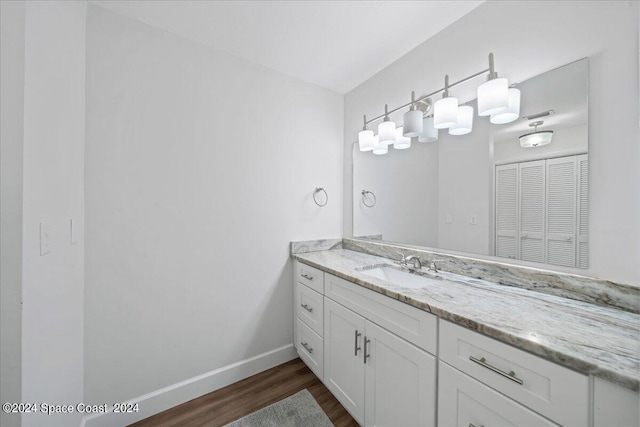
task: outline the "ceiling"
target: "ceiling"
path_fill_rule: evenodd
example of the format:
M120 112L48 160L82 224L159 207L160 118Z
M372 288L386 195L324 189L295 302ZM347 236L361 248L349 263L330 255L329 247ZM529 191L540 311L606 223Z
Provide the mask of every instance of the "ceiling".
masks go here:
M189 39L279 71L285 74L343 94L351 90L484 2L482 1L242 1L90 0L91 4L99 6Z

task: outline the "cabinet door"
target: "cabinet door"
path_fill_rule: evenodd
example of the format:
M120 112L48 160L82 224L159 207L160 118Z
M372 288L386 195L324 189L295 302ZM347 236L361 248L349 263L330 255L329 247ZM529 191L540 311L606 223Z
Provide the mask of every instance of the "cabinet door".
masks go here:
M324 311L324 335L324 382L326 386L361 426L364 421L365 365L363 361L363 350L365 326L365 319L360 316L325 297Z
M439 366L438 425L444 427L492 426L511 427L525 426L550 427L557 425L530 410L514 402L501 394L496 392L468 376L440 361Z
M496 204L495 208L496 212L495 227L496 231L495 252L495 256L517 259L518 257L517 231L518 219L518 164L496 166L496 188L495 190Z
M545 263L545 243L544 239L545 233L545 160L520 163L519 167L519 259L535 262Z
M436 359L424 351L403 340L372 323L366 322L366 342L365 347L367 356L365 384L366 388L365 407L365 426L388 427L435 426Z
M576 244L575 240L576 224L576 156L552 159L547 160L547 174L546 178L547 196L547 239L546 243L547 263L557 265L572 267L576 266Z

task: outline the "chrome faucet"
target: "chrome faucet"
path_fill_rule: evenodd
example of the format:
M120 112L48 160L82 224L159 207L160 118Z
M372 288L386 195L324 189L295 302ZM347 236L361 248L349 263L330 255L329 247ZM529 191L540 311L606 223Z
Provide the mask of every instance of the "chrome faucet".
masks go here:
M418 256L416 255L411 255L407 257L405 257L405 255L398 251L395 251L402 257L400 261L398 262L401 267L410 269L414 270L418 270L422 268L422 264Z
M410 261L413 265L413 269L415 270L419 270L422 268L422 264L419 257L416 255L411 255L405 259L405 264L409 263Z

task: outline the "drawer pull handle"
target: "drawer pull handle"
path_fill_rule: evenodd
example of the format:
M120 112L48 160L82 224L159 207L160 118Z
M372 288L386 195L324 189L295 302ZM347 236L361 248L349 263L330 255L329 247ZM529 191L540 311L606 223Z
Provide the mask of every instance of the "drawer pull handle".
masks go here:
M469 360L478 364L510 380L519 384L519 385L523 385L523 381L515 376L516 375L514 371L508 373L497 368L487 363L484 357L478 359L472 356L469 356Z
M363 334L359 333L356 329L355 334L355 340L354 347L355 351L354 352L354 356L357 356L358 351L362 348L358 346L358 338Z
M308 304L301 304L302 307L306 310L311 313L312 311L313 313L313 308L309 307Z
M310 348L306 342L302 342L301 345L311 354L313 353L313 349L311 347Z
M468 427L477 427L473 424L471 423L470 422ZM481 427L484 427L482 424Z
M310 275L304 273L300 275L304 278L305 278L309 280L313 280L314 277Z
M364 354L363 352L364 358L364 364L368 363L367 362L367 359L370 358L370 354L367 353L367 344L370 343L370 340L365 337L364 340Z

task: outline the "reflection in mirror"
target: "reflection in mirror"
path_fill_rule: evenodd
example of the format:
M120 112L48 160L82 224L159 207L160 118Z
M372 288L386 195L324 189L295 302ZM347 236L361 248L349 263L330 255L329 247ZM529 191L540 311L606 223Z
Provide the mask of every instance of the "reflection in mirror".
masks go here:
M588 157L588 60L583 59L524 81L517 85L521 92L520 119L508 124L493 124L483 117L474 117L473 132L463 136L453 136L441 130L438 142L420 143L414 138L410 150L391 150L382 157L359 151L356 143L353 152L354 236L382 239L386 241L474 254L489 255L562 266L588 268ZM370 194L363 191L375 193L376 206L368 207L371 202ZM474 100L466 104L477 109Z

